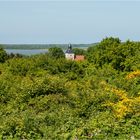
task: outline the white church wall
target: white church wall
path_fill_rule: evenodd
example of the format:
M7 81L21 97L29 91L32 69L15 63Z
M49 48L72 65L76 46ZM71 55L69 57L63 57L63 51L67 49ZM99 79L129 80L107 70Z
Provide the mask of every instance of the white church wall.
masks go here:
M66 59L70 60L74 60L74 54L72 53L65 53L65 55Z

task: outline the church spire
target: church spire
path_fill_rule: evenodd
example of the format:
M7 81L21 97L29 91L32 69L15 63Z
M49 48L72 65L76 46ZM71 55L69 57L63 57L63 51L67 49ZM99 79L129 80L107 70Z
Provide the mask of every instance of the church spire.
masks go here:
M72 46L69 42L68 49L71 50L72 50Z
M67 51L66 49L65 55L66 59L74 60L74 56L75 56L72 49L72 46L69 42L68 47Z

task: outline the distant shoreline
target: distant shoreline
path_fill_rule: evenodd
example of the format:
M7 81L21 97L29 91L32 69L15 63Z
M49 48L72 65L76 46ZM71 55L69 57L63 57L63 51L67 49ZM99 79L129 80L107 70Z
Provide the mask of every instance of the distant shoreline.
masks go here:
M58 47L63 49L67 49L68 45L69 44L2 44L2 48L5 49L18 49L23 50L21 49L26 50L40 49L44 49L44 50L48 49L52 47ZM98 43L95 43L91 44L72 44L73 48L87 49L89 47L95 45L99 44Z

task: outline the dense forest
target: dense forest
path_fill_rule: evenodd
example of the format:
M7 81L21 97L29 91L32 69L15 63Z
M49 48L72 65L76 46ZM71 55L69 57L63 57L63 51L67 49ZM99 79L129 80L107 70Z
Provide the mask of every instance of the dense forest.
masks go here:
M8 55L3 49L0 49L0 139L6 140L9 139L25 139L29 140L31 139L54 140L87 140L85 139L111 140L140 139L140 42L134 42L129 40L125 42L121 42L119 38L108 37L110 38L105 38L99 43L90 47L86 50L78 49L74 49L75 53L85 55L85 61L76 61L66 60L62 49L57 47L52 47L47 54L43 54L30 56L15 55L13 54Z

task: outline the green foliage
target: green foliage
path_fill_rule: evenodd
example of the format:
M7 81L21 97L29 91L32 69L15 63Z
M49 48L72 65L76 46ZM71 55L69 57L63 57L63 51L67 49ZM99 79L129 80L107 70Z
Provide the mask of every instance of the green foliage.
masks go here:
M5 50L1 47L1 44L0 47L0 63L2 63L6 61L7 59L7 54Z
M9 54L8 55L8 59L15 58L22 58L24 56L22 54L18 54L17 52L17 54L11 53Z
M55 139L59 140L82 139L84 140L89 139L103 139L110 140L115 139L119 140L126 139L140 139L140 115L139 111L140 105L140 51L139 49L140 43L136 42L128 41L121 43L119 38L104 38L100 43L93 47L88 48L86 55L87 60L79 62L64 59L61 50L57 48L51 48L49 54L44 54L27 57L12 57L4 63L0 63L0 139L16 139L14 140L23 139L47 139L51 140Z
M57 47L51 47L53 48L49 48L48 52L49 50L48 54L52 57L57 59L60 58L64 58L65 57L64 53L62 49Z
M73 51L74 54L77 55L85 55L86 53L87 52L83 49L78 48L74 48Z
M119 38L117 38L109 37L109 38L107 37L101 41L99 45L101 47L99 48L106 49L111 49L113 46L113 48L118 46L121 42Z
M133 70L135 66L137 67L140 60L140 43L128 41L122 44L118 38L114 38L110 37L111 38L106 38L101 41L94 49L94 47L90 47L87 51L88 51L87 58L90 61L88 62L93 62L97 67L101 67L106 64L110 64L114 69L121 71L129 71Z

